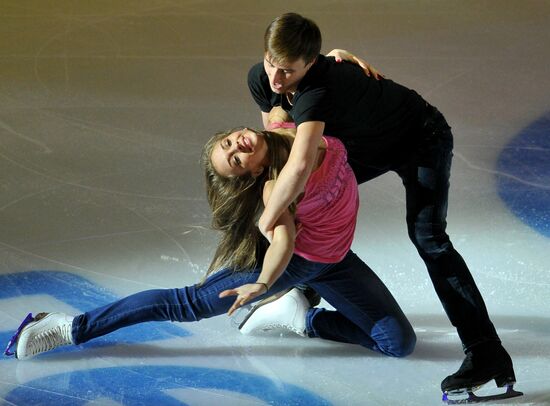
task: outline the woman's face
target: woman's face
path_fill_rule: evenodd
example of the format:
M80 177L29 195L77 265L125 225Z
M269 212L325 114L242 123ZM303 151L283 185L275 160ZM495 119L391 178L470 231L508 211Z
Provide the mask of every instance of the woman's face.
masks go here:
M246 174L250 174L254 177L259 176L269 164L267 154L268 148L263 135L245 128L245 129L236 131L223 138L215 144L211 154L211 161L214 168L219 175L226 177L241 176Z

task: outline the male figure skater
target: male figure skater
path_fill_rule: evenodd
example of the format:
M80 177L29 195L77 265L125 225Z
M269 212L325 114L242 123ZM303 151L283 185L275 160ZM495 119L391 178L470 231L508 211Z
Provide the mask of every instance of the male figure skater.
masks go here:
M389 171L397 172L405 186L408 234L426 265L434 287L451 322L457 328L466 356L459 370L442 381L441 387L444 392L468 391L493 379L499 387L508 386L511 391L515 378L512 360L504 348L490 319L482 297L465 262L453 246L445 230L453 143L452 133L442 114L414 91L391 80L368 77L358 66L348 63L336 63L334 59L321 55L321 33L315 22L294 13L287 13L275 19L267 28L264 38L264 60L250 69L248 77L249 90L261 111L263 123L267 127L269 110L279 105L291 115L297 127L297 135L288 160L273 189L271 196L259 221L260 230L268 239L276 219L298 196L310 173L322 134L332 135L341 139L348 149L348 160L360 184ZM247 319L242 328L249 331L260 328L268 314L260 309ZM279 306L280 299L265 306Z

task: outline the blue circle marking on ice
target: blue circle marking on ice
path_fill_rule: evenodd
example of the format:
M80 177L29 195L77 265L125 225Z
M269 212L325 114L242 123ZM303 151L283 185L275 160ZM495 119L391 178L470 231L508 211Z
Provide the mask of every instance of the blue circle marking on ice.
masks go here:
M231 398L231 393L250 396L272 405L331 405L328 401L310 391L291 384L271 380L265 377L249 373L230 370L185 366L166 366L130 366L82 370L48 376L30 381L8 393L5 398L8 404L34 404L64 406L84 406L98 399L109 399L121 405L150 405L179 406L188 404L168 394L172 390L185 389L226 391ZM223 395L212 393L212 399L224 403Z
M550 238L550 111L524 129L506 145L499 157L497 164L497 185L499 195L514 214L526 224L541 234Z

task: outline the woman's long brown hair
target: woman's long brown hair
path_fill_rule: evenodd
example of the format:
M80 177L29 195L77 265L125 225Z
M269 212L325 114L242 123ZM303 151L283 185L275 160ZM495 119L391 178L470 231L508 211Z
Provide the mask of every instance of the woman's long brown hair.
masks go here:
M257 265L260 246L266 243L257 226L257 222L264 208L262 194L264 185L267 180L276 179L287 159L292 145L292 137L270 131L261 131L251 130L264 137L267 144L269 166L262 174L255 178L249 174L236 177L224 177L218 174L213 167L211 160L212 151L215 145L238 128L226 132L218 133L209 140L203 149L202 158L202 163L205 173L207 200L212 211L212 228L219 231L221 235L217 248L207 274L225 267L230 267L237 271L254 269Z

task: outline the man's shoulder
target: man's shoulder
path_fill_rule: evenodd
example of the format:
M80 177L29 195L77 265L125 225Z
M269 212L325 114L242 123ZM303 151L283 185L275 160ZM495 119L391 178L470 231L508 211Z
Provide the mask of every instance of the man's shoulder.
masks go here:
M347 87L353 87L362 86L366 79L369 79L358 66L354 64L346 62L336 62L334 58L319 55L318 59L315 64L305 77L300 87L304 93L324 91L332 93L336 92L347 91Z
M348 61L336 62L333 57L325 58L321 70L321 75L328 86L339 86L349 81L358 84L368 81L369 77L365 75L362 69L356 64Z
M263 63L259 61L259 63L253 65L250 69L248 73L248 80L251 81L260 81L263 77L267 77L267 76L263 67Z
M254 65L250 68L248 76L248 87L253 98L262 112L269 112L273 106L280 104L279 100L280 96L274 94L271 90L267 76L263 67L263 63L259 63Z

